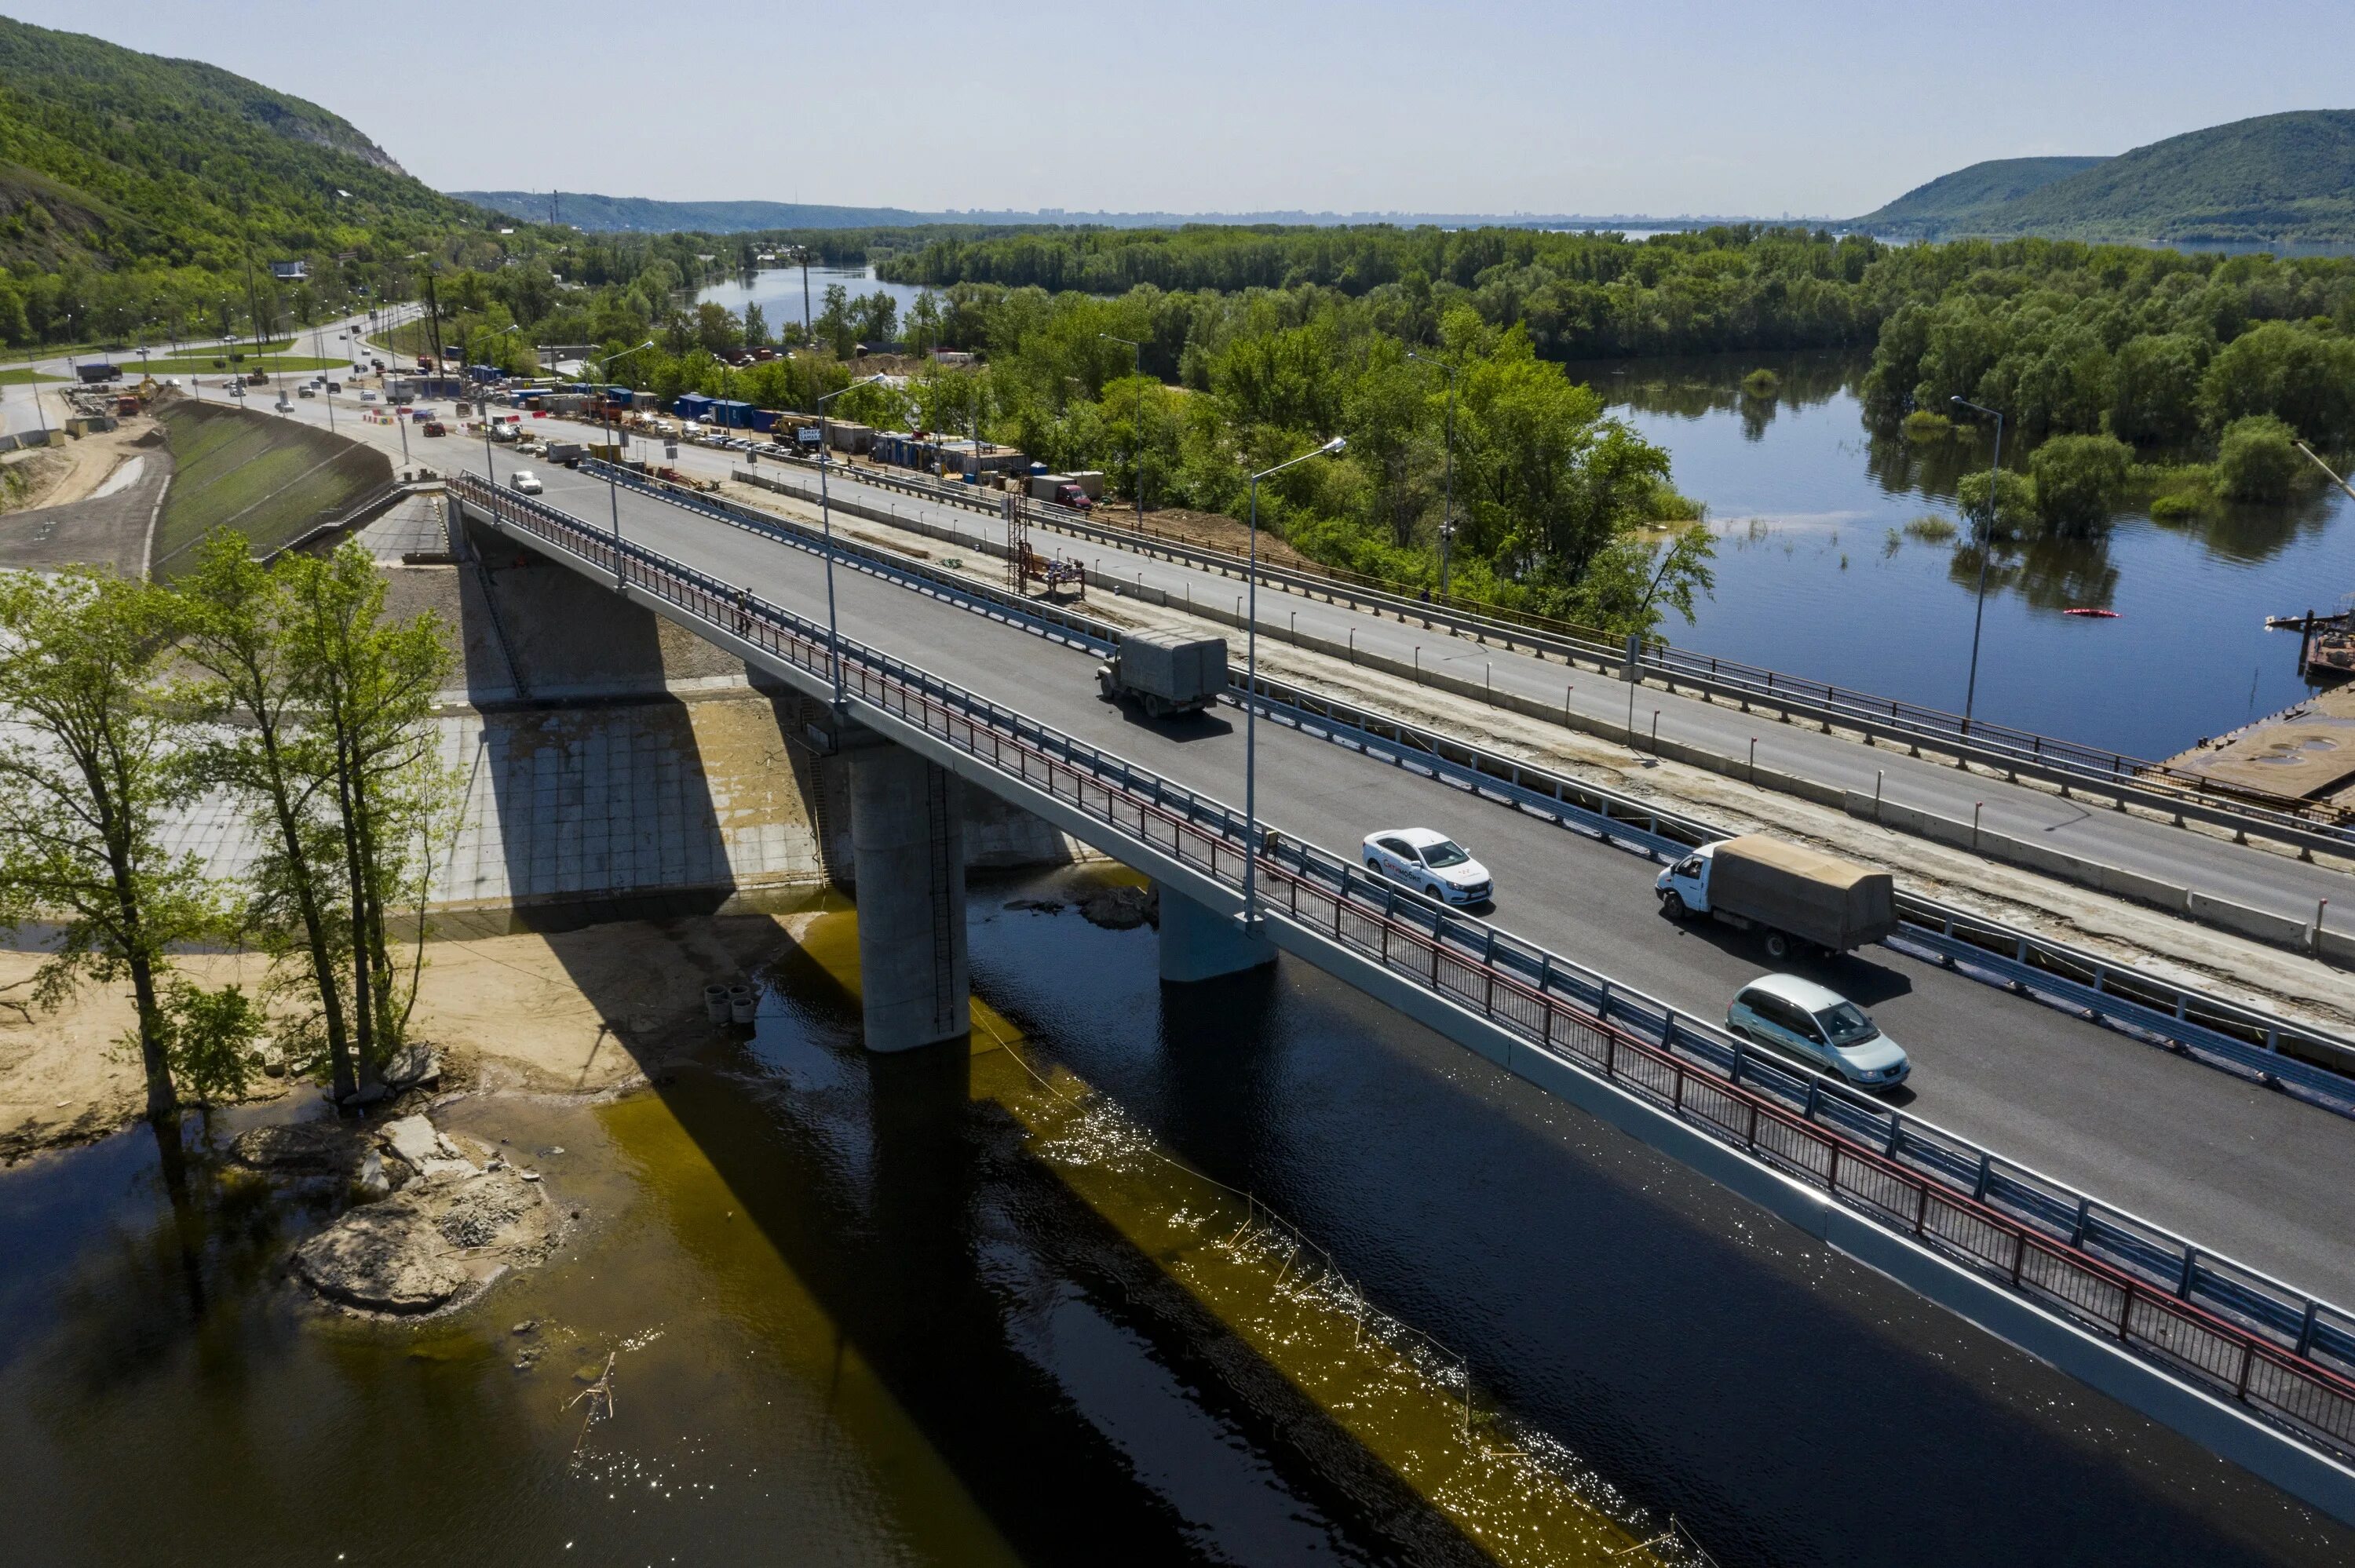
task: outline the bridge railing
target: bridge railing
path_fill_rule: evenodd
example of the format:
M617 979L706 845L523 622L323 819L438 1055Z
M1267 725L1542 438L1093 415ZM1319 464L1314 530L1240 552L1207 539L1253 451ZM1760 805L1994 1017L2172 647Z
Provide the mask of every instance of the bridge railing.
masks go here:
M1584 1069L1942 1255L2343 1455L2355 1450L2355 1319L2036 1175L1999 1165L1991 1153L1865 1103L1646 1000L1614 1014L1612 981L1485 923L1421 899L1327 851L1269 833L1262 842L1263 895L1271 912L1483 1018L1514 1039ZM1245 826L1235 810L867 646L843 639L839 678L847 694L1220 883L1241 886ZM697 569L574 520L557 509L464 475L452 483L466 501L584 563L817 677L833 679L835 661L823 628Z

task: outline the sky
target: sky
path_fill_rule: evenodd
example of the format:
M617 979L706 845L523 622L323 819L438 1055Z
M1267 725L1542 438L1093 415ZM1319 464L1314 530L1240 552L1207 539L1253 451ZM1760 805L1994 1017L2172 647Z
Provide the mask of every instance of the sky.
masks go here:
M439 189L568 189L672 199L752 199L912 207L1199 212L1266 210L1850 217L1950 170L1992 156L2112 153L2205 125L2283 110L2355 106L2343 46L2345 3L2080 0L1935 5L1784 0L1773 5L1515 0L1479 5L1215 0L1146 7L1052 0L816 6L748 0L731 6L332 0L0 0L0 14L157 53L205 60L336 111Z

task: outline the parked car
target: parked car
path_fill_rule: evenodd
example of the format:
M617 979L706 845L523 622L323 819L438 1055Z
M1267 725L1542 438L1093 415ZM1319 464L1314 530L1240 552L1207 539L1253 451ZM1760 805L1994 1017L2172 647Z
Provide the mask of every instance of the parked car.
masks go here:
M523 494L541 494L544 490L542 482L531 470L520 469L514 471L510 480L511 487Z
M1424 827L1381 831L1364 838L1362 849L1368 869L1445 903L1468 906L1492 901L1494 882L1487 869L1446 835Z
M1870 1087L1889 1087L1904 1081L1910 1074L1910 1058L1897 1043L1881 1033L1863 1009L1820 984L1789 974L1769 974L1742 989L1729 1007L1726 1028L1735 1035L1834 1072L1849 1083Z

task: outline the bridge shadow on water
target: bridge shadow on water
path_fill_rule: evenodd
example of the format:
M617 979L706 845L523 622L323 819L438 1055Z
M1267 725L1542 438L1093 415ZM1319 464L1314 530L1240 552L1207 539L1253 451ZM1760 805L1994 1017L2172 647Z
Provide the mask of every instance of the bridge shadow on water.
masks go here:
M1040 964L995 922L975 927L975 983L1050 1054L1110 1096L1170 1152L1285 1212L1386 1308L1469 1356L1476 1382L1520 1420L1556 1437L1657 1514L1677 1514L1722 1563L2202 1563L2347 1561L2355 1537L2196 1446L2066 1378L1303 964L1188 988L1158 985L1148 942L1092 930L1064 917L1053 964Z
M645 1057L663 1103L830 1320L847 1354L869 1367L1020 1558L1034 1563L1289 1561L1310 1555L1368 1563L1484 1563L1488 1557L1025 1148L1028 1130L975 1086L972 1052L963 1044L887 1056L863 1051L857 998L832 969L780 932L762 969L762 1017L751 1036L676 1060L616 1020L615 1037ZM613 976L586 964L573 974L593 1002Z

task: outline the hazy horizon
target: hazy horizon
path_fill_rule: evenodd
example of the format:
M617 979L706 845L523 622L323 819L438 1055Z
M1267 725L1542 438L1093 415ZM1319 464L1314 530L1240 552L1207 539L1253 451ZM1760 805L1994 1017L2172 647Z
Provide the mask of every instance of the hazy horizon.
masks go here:
M644 11L595 0L486 29L476 8L421 0L395 13L240 0L198 5L126 0L102 12L62 0L0 0L5 15L154 53L203 60L318 103L352 121L419 179L443 190L571 190L663 199L1006 211L1653 216L1855 217L1951 170L1988 158L2114 152L2207 125L2285 110L2344 106L2345 69L2328 48L2282 49L2281 39L2333 37L2344 13L2307 0L2251 4L2221 29L2211 6L2102 3L2063 11L2008 1L1939 12L1799 0L1771 14L1673 3L1634 15L1591 4L1433 6L1201 4L1171 26L1052 0L978 14L932 4L788 22L766 13L649 26Z

